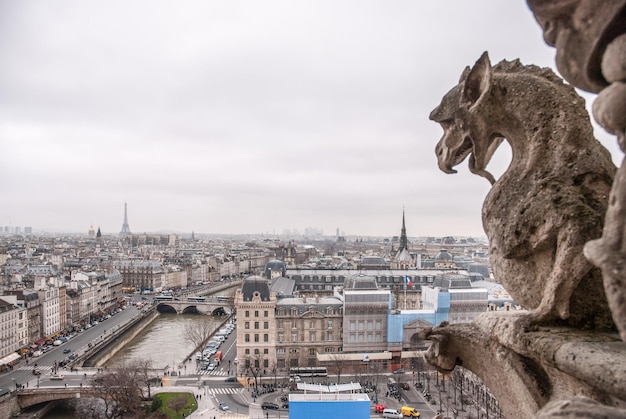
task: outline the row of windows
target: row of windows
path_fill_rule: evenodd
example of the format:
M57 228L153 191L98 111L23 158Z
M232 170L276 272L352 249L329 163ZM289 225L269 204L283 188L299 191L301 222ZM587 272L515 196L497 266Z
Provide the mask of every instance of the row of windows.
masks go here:
M246 342L250 342L250 334L247 334L247 332L244 336L244 341ZM260 335L258 334L254 334L254 342L260 342ZM269 335L267 334L263 334L263 342L269 342Z
M367 343L377 342L379 343L383 341L382 338L382 333L376 332L375 334L371 333L363 334L365 333L349 333L349 343L362 343L369 342Z
M305 275L304 276L298 275L292 275L291 278L298 282L324 282L328 283L333 282L345 282L345 276ZM392 275L388 276L375 276L377 282L391 282L396 283L405 281L406 275L396 276ZM433 283L435 276L412 276L408 275L409 279L413 282L424 283Z
M293 307L289 310L282 308L277 309L277 316L286 316L290 314L292 316L299 316L301 312L298 308ZM342 314L342 308L326 307L326 310L320 311L328 315ZM318 312L317 307L313 306L308 307L308 312Z
M325 347L324 350L325 353L329 353L342 352L342 347ZM276 351L276 355L279 356L283 356L287 353L286 352L285 348L277 348ZM310 348L307 353L311 356L315 356L317 353L317 349L315 348ZM290 349L290 353L293 353L295 351L291 350Z
M307 336L306 333L308 332L303 332L302 342L308 335L308 342L318 342L318 335L317 331L309 331ZM322 337L326 336L326 341L342 340L342 334L340 333L338 338L336 338L332 331L328 331L325 335L321 331L319 336ZM300 341L299 338L299 332L291 332L291 338L290 342L296 342ZM278 336L278 342L280 343L285 342L285 334L279 331Z
M353 331L357 330L357 325L359 331L363 331L367 326L367 330L374 330L374 321L372 320L368 320L367 322L363 321L350 321L349 326L349 331ZM376 320L375 323L376 330L382 330L382 321L380 320Z
M258 330L260 327L260 322L254 322L253 325L254 325L254 329ZM244 328L246 329L250 329L250 323L251 322L247 321L245 322L244 323ZM264 323L263 321L263 329L269 329L269 322L265 321Z
M277 329L284 329L286 325L288 328L297 329L303 326L307 327L310 329L318 329L321 322L322 328L324 324L322 320L302 320L284 321L281 319L277 321ZM335 325L334 320L327 320L326 325L327 329L333 329L334 325ZM339 322L339 328L343 327L342 326L342 322Z
M267 317L269 316L269 312L268 310L264 310L263 317ZM245 317L251 317L250 315L250 311L248 310L246 310L245 313ZM259 317L259 310L255 310L254 313L254 317Z

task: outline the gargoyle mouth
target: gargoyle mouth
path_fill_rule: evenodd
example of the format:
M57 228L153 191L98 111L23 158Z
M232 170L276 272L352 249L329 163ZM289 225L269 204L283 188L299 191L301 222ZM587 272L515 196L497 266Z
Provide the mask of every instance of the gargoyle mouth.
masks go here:
M473 142L469 136L466 136L463 142L460 147L456 150L451 166L452 167L456 166L462 162L472 151L473 147Z

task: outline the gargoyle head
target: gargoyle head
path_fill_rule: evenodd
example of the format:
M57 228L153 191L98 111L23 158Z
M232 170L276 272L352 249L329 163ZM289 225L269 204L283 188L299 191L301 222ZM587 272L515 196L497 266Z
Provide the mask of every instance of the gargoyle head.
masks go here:
M432 111L429 118L442 126L444 133L436 148L439 168L446 173L457 173L453 168L470 156L469 167L471 172L484 177L494 184L496 179L485 169L496 149L503 139L499 136L495 136L487 130L486 123L481 116L480 108L483 102L487 101L491 90L492 76L492 70L488 55L485 51L472 68L467 67L462 74L458 84L443 97L441 104Z

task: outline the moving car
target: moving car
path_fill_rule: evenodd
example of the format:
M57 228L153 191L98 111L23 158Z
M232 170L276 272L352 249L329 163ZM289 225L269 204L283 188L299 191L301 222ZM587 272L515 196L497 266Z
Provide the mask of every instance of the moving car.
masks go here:
M64 379L64 375L53 375L49 378L52 380L62 380Z
M222 402L220 403L219 404L219 408L224 411L225 411L229 410L229 406L226 403Z
M233 376L226 378L225 382L237 382L237 377Z
M66 354L71 352L71 349L67 348L63 350L63 354Z
M271 402L263 402L261 407L262 407L263 410L278 410L279 408L280 407L276 404Z
M41 375L41 371L37 369L33 369L32 371L33 375Z
M400 410L400 413L404 416L414 417L418 417L420 416L420 412L415 409L415 408L407 406L402 406Z

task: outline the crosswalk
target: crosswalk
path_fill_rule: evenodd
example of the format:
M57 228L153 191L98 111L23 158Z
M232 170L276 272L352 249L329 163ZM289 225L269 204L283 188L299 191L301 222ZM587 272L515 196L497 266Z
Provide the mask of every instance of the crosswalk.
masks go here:
M38 370L44 371L51 370L52 368L52 366L48 365L49 366L43 365L35 367L34 366L34 365L29 366L27 365L26 365L16 368L16 370L23 371L31 371L36 368Z
M228 375L227 371L219 370L208 371L206 370L199 370L198 369L197 374L204 376L228 376Z
M206 392L207 394L216 395L232 395L241 393L244 389L240 387L239 388L235 387L206 387Z

